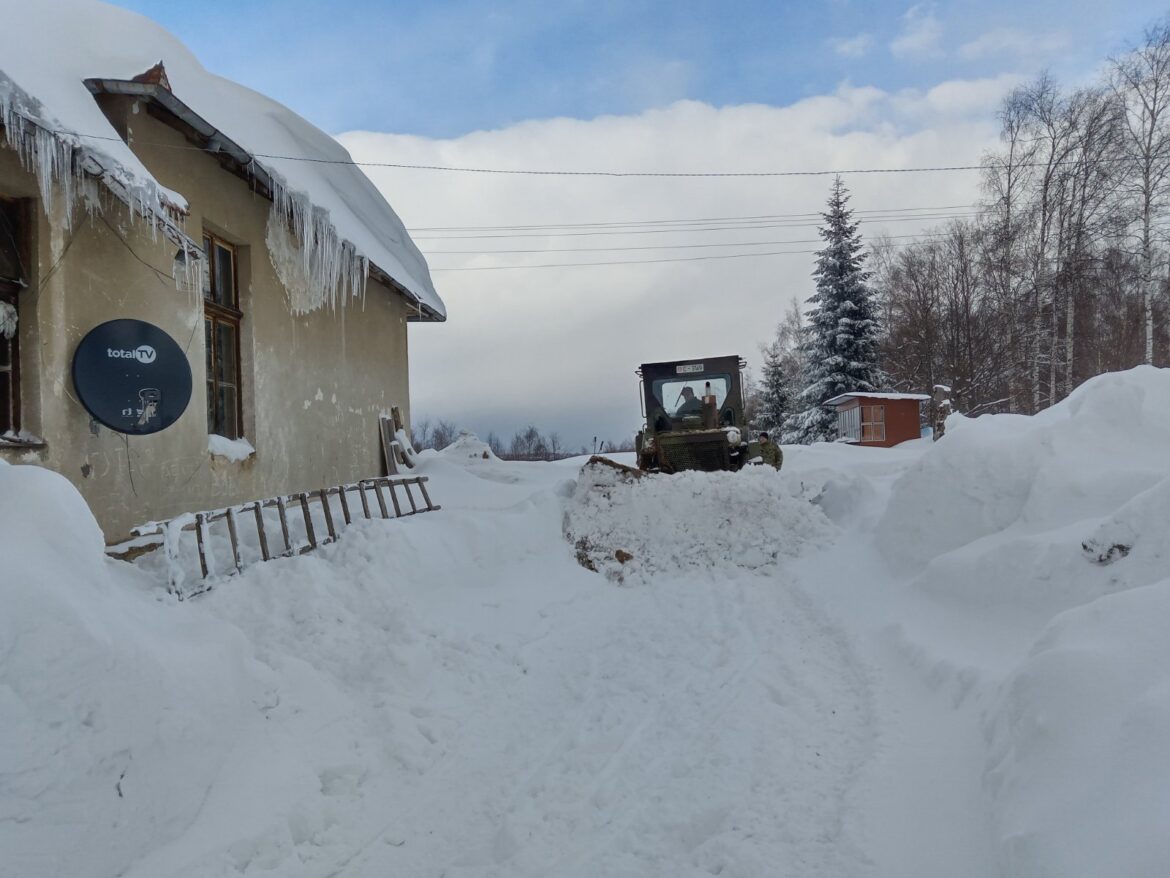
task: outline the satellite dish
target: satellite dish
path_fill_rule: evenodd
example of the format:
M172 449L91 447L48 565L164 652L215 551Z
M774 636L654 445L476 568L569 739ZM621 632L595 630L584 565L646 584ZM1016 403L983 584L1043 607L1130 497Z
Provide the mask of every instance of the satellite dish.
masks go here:
M74 353L72 370L74 385L81 403L99 423L117 432L132 435L145 435L158 432L172 425L185 412L192 393L192 372L187 358L176 342L157 326L136 319L116 319L94 327L82 340Z

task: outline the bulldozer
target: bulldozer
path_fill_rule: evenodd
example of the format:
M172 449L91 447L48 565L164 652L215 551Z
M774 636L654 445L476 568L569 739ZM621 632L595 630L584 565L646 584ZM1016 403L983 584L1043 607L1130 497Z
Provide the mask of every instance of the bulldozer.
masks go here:
M718 471L740 469L749 458L744 411L742 371L747 362L738 356L717 357L642 364L636 373L640 379L641 406L645 423L635 440L638 468L643 471L673 473L685 470Z

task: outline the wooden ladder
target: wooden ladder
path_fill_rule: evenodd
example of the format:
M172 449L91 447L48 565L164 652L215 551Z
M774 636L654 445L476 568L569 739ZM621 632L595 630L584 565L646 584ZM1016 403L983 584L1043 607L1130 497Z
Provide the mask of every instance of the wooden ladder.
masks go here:
M226 521L231 554L228 577L244 570L240 549L242 528L255 526L261 561L302 554L336 541L342 528L357 519L394 519L438 510L442 507L432 502L426 487L428 476L377 476L348 484L251 501L221 509L199 512L134 528L133 532L137 538L158 537L170 560L178 561L178 542L185 533L194 532L202 580L196 589L182 589L172 564L168 576L168 589L182 600L210 590L220 574L212 568L210 526L217 521ZM270 544L263 510L277 509L281 541L276 552ZM303 522L304 540L291 540L289 521L299 514ZM318 535L311 508L319 503L327 533ZM336 516L330 497L335 497L341 512L340 521ZM416 487L419 497L410 489ZM353 503L355 493L359 503Z

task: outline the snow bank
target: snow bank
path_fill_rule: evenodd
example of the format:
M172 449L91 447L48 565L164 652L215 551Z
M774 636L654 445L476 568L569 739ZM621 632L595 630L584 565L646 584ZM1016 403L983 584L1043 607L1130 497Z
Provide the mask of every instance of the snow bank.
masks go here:
M1166 821L1170 811L1170 767L1164 748L1170 737L1170 643L1164 629L1170 614L1170 528L1170 370L1143 367L1090 380L1063 402L1036 417L1002 415L948 419L948 432L895 482L875 530L877 546L901 579L909 579L911 600L892 629L904 658L936 687L946 681L957 705L973 700L972 718L982 713L989 749L984 755L986 796L1004 875L1085 878L1106 874L1160 876L1170 858Z
M5 565L0 581L0 717L0 846L4 875L120 875L142 854L181 835L200 814L219 772L239 770L230 757L238 738L262 729L267 687L238 630L208 624L203 615L160 603L145 590L155 585L125 565L104 557L102 534L79 494L64 478L38 467L0 465L0 497L20 497L21 503L0 503L0 553Z
M444 458L484 460L498 461L499 459L487 444L478 438L475 433L464 431L459 434L456 440L444 448L440 453Z
M444 306L433 287L426 262L390 206L335 140L283 106L240 85L207 72L185 46L158 25L134 13L92 0L60 0L35 5L22 0L0 0L0 99L0 116L11 144L38 176L46 209L50 207L53 182L64 184L69 217L74 201L95 196L89 182L93 174L137 210L169 226L167 206L185 209L186 199L160 185L113 129L83 82L88 78L132 79L162 60L175 96L251 154L275 180L272 226L292 225L296 241L269 234L272 258L282 278L299 279L293 309L308 310L363 291L369 262L376 264L424 304L444 315Z
M876 534L888 557L901 571L913 571L946 553L993 534L1035 534L1096 517L1113 510L1170 473L1170 458L1164 452L1170 441L1170 371L1143 367L1123 373L1106 374L1088 381L1063 402L1036 416L988 415L970 421L956 416L949 421L947 435L898 482Z
M564 533L577 550L579 562L617 581L691 571L709 571L716 576L735 567L754 570L775 566L782 556L796 557L806 546L824 545L832 538L836 530L815 505L793 494L781 474L769 467L748 467L736 473L685 472L671 475L636 475L622 468L593 464L583 467L565 513Z
M1170 858L1170 762L1165 751L1170 738L1170 640L1165 629L1170 616L1170 579L1155 585L1107 597L1059 616L1037 642L1028 660L1009 680L991 726L992 765L988 777L1007 875L1088 878L1111 875L1151 878L1165 874Z

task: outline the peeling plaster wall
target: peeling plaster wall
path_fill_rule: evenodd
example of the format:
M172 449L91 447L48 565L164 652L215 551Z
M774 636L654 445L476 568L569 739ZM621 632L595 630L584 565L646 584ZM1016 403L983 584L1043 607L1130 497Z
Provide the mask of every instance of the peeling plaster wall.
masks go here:
M109 198L103 215L140 258L163 273L165 281L132 255L101 217L81 217L70 234L46 218L39 206L33 211L37 274L21 301L22 420L24 428L45 438L47 446L39 450L0 448L0 457L13 463L38 462L65 475L81 490L110 541L123 537L135 524L266 496L333 485L383 472L377 416L397 404L409 418L406 302L371 279L364 301L351 298L343 307L294 316L269 258L265 237L271 203L202 152L188 150L188 141L126 98L102 101L107 114L130 130L132 147L159 181L190 199L186 231L197 240L205 227L239 246L242 390L245 434L257 450L251 459L236 464L208 455L202 297L177 291L170 277L175 246L132 217L124 206ZM73 352L83 336L96 325L123 316L157 324L187 350L195 385L189 407L176 424L152 436L124 436L96 426L75 398L70 373ZM37 198L36 182L9 149L0 146L0 196ZM67 245L68 250L39 292L35 291Z

